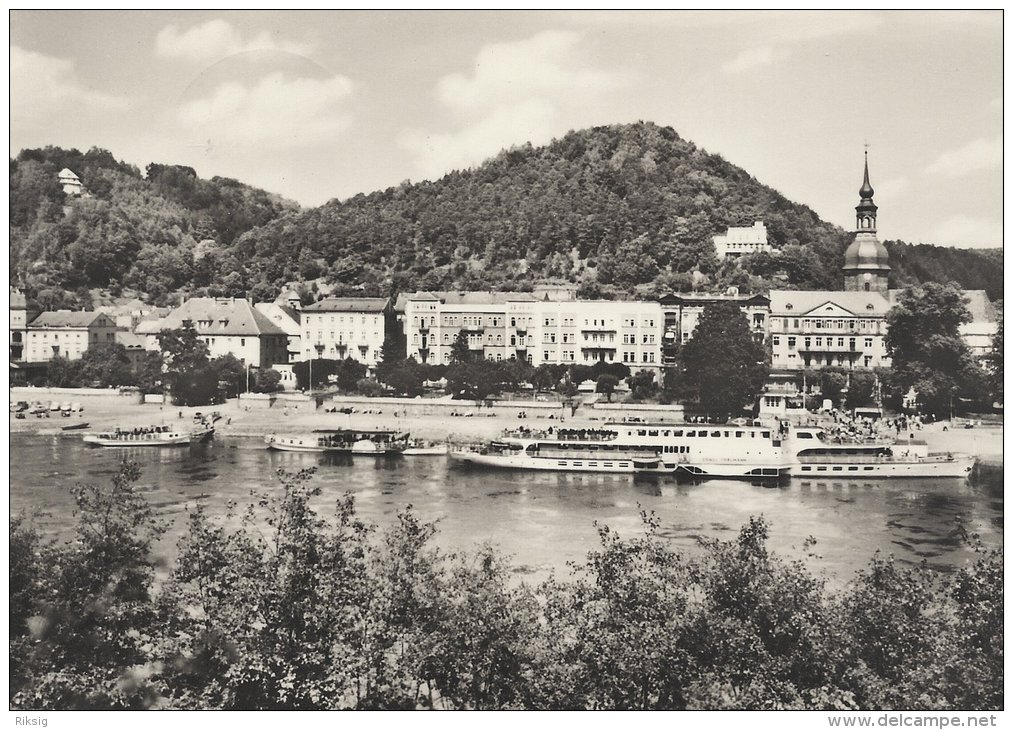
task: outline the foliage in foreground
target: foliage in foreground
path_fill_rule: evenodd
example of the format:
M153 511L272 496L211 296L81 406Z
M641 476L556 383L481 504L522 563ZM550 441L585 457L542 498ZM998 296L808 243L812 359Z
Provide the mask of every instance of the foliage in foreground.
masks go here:
M1003 552L979 548L977 560L946 578L878 556L842 590L832 591L799 560L784 560L767 549L768 523L752 518L734 540L709 542L700 556L673 551L659 535L655 517L643 513L644 534L630 539L599 525L600 544L568 578L530 586L516 580L509 564L491 546L449 555L433 546L436 524L423 521L409 505L384 533L358 520L351 495L342 496L327 519L318 510L320 490L311 484L311 471L280 473L281 489L216 520L199 507L189 515L189 529L179 543L176 564L167 578L157 582L149 552L162 529L137 487L138 467L125 462L110 488L79 486L74 493L79 508L76 540L62 547L44 541L23 517L10 522L11 708L139 708L310 709L331 708L822 709L997 709L1003 707Z

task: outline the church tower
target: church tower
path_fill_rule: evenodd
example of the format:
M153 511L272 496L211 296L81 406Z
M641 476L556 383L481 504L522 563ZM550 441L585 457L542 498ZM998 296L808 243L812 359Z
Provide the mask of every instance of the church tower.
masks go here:
M876 221L877 207L873 201L874 191L869 181L868 162L866 153L863 185L859 191L861 198L856 210L856 229L855 238L846 251L843 269L844 275L844 290L849 291L871 291L886 294L888 286L889 267L889 256L885 247L878 239L876 231Z

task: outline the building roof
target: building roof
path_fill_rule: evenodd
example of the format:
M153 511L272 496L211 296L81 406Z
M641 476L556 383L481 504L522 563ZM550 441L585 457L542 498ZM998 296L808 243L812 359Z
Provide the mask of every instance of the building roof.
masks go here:
M296 336L301 333L300 324L300 310L273 302L261 302L254 305L255 309L263 314L280 327L290 336Z
M141 323L135 332L151 334L167 329L175 329L183 327L188 320L201 335L257 336L264 335L286 335L285 331L277 325L245 299L200 297L195 297L188 300L160 320ZM201 327L200 322L211 322Z
M854 291L791 290L771 290L769 294L771 305L771 316L802 316L828 303L858 316L884 316L893 304L886 296L878 292Z
M726 301L739 302L744 304L749 303L760 305L768 305L771 299L762 294L735 294L725 293L717 294L693 292L689 293L667 293L658 300L662 304L680 304L701 305L713 302Z
M58 174L58 178L71 178L75 180L79 180L79 178L73 171L68 168L63 168Z
M144 349L145 345L145 339L141 336L131 332L123 331L119 331L114 334L115 341L128 349Z
M386 310L389 300L385 298L351 298L327 297L315 303L302 308L302 312L357 312L380 313Z
M60 310L56 311L41 312L29 325L30 328L86 328L92 326L98 318L108 318L103 313L94 311L79 311Z

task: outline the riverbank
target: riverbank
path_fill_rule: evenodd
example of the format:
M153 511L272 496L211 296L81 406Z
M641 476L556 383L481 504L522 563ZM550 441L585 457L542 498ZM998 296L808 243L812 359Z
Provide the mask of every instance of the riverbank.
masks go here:
M64 426L87 421L90 431L108 430L118 427L129 428L160 424L192 423L194 414L217 412L223 417L216 424L216 431L223 436L252 437L260 438L271 433L297 432L326 428L389 429L409 432L414 437L437 441L472 442L492 439L505 430L519 427L544 428L562 423L579 428L600 426L603 418L623 417L621 413L603 415L588 409L564 420L533 412L521 419L522 410L481 408L463 401L457 412L466 415L414 414L395 407L374 408L372 413L327 413L320 409L312 411L280 407L267 409L250 407L235 400L222 405L192 408L153 404L106 403L86 407L84 412L65 419L55 412L48 419L29 415L24 419L9 418L12 433L59 434ZM1003 428L999 426L979 426L972 429L950 428L946 421L928 425L914 435L928 443L930 451L965 453L976 457L983 462L1002 465L1003 459Z

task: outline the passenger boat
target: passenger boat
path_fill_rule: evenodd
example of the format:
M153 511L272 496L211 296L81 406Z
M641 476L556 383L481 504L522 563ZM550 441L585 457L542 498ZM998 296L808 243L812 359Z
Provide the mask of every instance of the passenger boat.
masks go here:
M284 451L316 453L347 453L365 455L383 455L403 452L409 435L389 430L317 429L309 433L292 435L270 434L264 438L269 449Z
M440 456L447 455L449 449L447 443L439 443L423 441L418 439L410 440L401 453L405 456Z
M816 428L798 428L792 430L787 443L793 458L792 475L803 477L906 478L948 478L969 476L974 464L974 458L965 454L943 453L929 453L926 442L915 440L893 441L842 441L829 439L823 430Z
M787 477L790 465L776 431L767 427L699 424L610 423L600 428L584 429L568 428L546 431L523 430L510 432L476 450L454 450L449 453L454 461L470 465L529 470L673 474L700 479L713 478L779 479Z
M201 428L189 431L182 431L166 425L153 426L128 429L117 428L113 431L107 432L90 433L83 436L84 443L95 446L104 447L137 447L182 446L188 445L206 440L213 434L213 429Z

